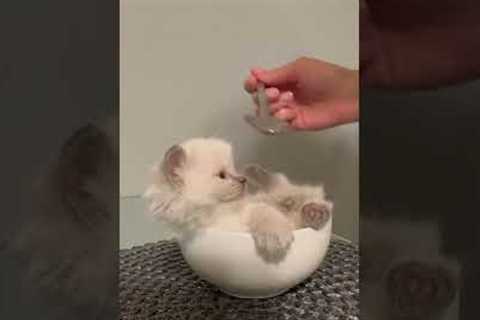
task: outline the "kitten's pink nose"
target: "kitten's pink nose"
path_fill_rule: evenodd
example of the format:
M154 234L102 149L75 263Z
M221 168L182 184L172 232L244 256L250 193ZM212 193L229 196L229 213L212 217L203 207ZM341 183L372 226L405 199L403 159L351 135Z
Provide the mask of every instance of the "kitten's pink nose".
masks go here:
M237 177L237 181L238 181L243 184L246 183L247 179L245 177L241 176L239 177Z

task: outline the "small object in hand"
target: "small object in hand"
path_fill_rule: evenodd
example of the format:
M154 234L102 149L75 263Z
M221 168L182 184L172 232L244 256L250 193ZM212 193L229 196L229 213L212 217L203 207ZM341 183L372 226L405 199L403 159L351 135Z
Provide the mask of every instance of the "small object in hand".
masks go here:
M280 120L276 118L270 114L270 108L267 97L265 92L265 88L264 84L260 82L257 88L257 92L259 105L259 109L256 115L249 114L244 116L245 121L260 132L266 135L274 135L288 132L292 131L292 129L287 122Z

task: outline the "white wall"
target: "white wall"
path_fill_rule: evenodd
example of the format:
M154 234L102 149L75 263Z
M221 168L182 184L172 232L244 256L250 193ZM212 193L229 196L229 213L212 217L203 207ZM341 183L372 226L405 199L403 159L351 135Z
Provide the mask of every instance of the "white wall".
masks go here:
M279 137L263 137L243 122L242 117L251 105L250 98L242 89L242 83L251 66L274 67L303 55L315 57L349 67L358 67L358 0L245 1L121 0L121 125L120 136L121 142L120 191L122 196L139 195L146 186L146 172L151 163L161 158L167 147L192 136L216 135L230 140L234 145L239 163L256 161L285 172L294 179L313 182L324 181L336 202L334 229L337 233L355 241L358 237L358 125L349 125L316 133Z

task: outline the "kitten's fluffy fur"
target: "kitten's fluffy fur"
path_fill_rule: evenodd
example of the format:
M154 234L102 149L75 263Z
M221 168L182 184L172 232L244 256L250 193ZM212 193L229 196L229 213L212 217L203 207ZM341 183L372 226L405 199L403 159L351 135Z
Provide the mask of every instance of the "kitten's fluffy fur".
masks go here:
M310 227L319 230L328 222L333 208L333 204L327 197L324 189L322 185L298 185L293 183L283 174L278 172L274 173L269 172L258 165L250 165L245 168L245 173L248 179L250 188L250 193L254 194L254 200L267 203L276 208L289 218L295 229L305 228Z
M144 195L151 202L149 208L152 213L175 227L181 234L206 228L211 228L252 233L259 254L267 261L275 262L282 259L293 241L293 230L307 226L319 229L328 219L331 209L331 203L325 200L322 187L304 186L295 186L283 175L270 173L258 166L251 166L245 170L258 190L246 193L247 178L239 175L234 165L232 147L225 141L213 138L195 138L170 148L166 153L163 161L152 168L152 183Z

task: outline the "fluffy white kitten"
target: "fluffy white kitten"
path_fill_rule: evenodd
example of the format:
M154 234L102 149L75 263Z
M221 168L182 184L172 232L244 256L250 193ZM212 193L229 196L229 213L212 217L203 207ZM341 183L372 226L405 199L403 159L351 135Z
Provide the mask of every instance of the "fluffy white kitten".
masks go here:
M145 196L150 202L149 208L152 213L176 228L180 234L201 230L203 228L212 228L230 231L250 232L253 236L258 254L268 262L278 262L284 257L294 239L292 231L305 224L298 222L295 215L290 215L262 192L254 194L247 194L246 189L247 179L238 173L234 164L232 146L223 140L212 138L195 138L170 148L166 153L162 162L157 164L153 168L152 183L146 191ZM276 189L280 198L287 186L294 188L285 177L284 184L279 183ZM310 211L305 209L299 211L306 213L315 211L311 207Z

